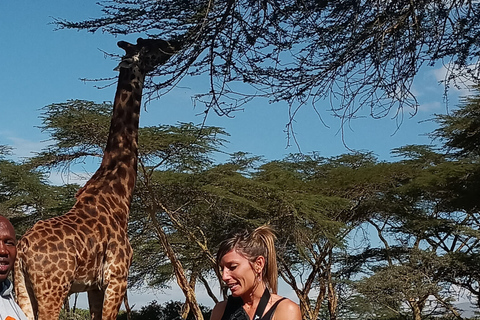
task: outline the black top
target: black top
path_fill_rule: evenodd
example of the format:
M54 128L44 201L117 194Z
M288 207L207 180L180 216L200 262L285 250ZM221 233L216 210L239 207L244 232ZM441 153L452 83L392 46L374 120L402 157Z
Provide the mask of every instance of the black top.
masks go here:
M229 296L227 302L225 310L221 320L251 320L243 307L244 303L242 299L238 297ZM270 294L267 289L266 289L260 301L258 306L253 320L271 320L276 309L278 305L284 298L280 299L267 311L263 317L261 316L263 313L270 297Z

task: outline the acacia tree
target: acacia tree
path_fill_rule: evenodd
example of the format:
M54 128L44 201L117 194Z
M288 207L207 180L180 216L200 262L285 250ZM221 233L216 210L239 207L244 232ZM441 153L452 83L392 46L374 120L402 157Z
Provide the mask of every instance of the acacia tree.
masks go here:
M478 254L480 250L480 237L478 233L480 229L480 201L478 197L480 190L480 170L478 163L480 153L479 142L480 106L480 93L478 85L474 94L463 99L458 109L450 115L437 116L437 121L441 126L431 134L443 142L446 150L459 163L459 167L449 181L447 191L450 197L446 197L442 203L442 208L451 211L456 211L461 219L460 224L449 225L455 236L452 243L440 238L435 241L441 248L458 247L463 250L451 250L451 263L446 272L449 281L466 289L476 297L478 306L480 306L480 276L478 272Z
M153 74L170 76L149 84L153 91L174 85L184 76L209 75L209 88L197 94L196 99L205 103L206 111L213 110L220 114L227 114L240 108L253 97L260 96L276 101L286 101L290 106L290 119L293 119L299 107L310 101L316 111L320 100L328 97L334 114L346 120L356 114L363 105L373 117L386 116L394 106L393 114L399 116L406 107L414 114L418 103L411 91L412 81L422 66L442 62L449 70L445 78L447 85L454 84L458 76L477 82L480 29L480 4L476 1L440 1L436 0L414 1L407 0L393 1L363 0L330 1L302 0L260 0L198 0L194 1L174 0L161 1L151 0L99 0L104 16L79 22L57 19L56 23L61 28L106 32L114 35L139 34L179 41L181 45L181 51Z
M140 171L138 182L141 192L137 192L139 209L147 214L150 221L146 226L140 228L141 232L145 237L138 237L139 233L136 229L131 229L135 247L143 248L151 246L151 237L152 231L161 246L171 268L170 275L174 274L177 282L186 297L186 307L183 311L183 319L192 311L196 319L202 319L202 313L196 300L195 285L200 268L192 262L197 257L192 252L198 252L194 248L187 259L180 259L186 253L171 243L186 236L187 241L180 242L189 247L188 241L196 242L194 247L201 247L200 256L211 262L215 260L207 249L203 239L195 237L195 229L184 225L178 217L190 209L197 199L192 188L185 187L181 190L171 190L174 185L169 178L176 173L185 174L192 174L211 166L210 154L218 149L225 141L220 137L227 134L221 129L216 127L204 127L200 130L197 126L190 124L181 124L177 126L154 127L143 129L139 144L143 146L139 150L141 155L139 161ZM158 276L135 267L136 273L136 279L145 279L141 276L146 274L156 280ZM135 253L137 258L145 261L144 250ZM188 216L191 220L194 215L190 213ZM164 267L164 260L159 264ZM159 252L154 250L153 255ZM190 271L190 280L187 272Z
M460 314L453 303L451 289L452 285L462 286L478 297L478 270L472 266L478 262L479 239L478 192L478 157L458 157L435 152L431 148L423 146L406 146L395 151L406 158L398 163L406 174L406 179L400 184L396 184L385 190L370 205L374 214L367 222L377 231L380 243L374 248L368 247L352 259L352 266L362 265L357 274L369 275L354 287L370 300L384 305L400 315L404 312L401 301L410 307L410 312L415 319L420 319L425 312L450 313L460 319ZM453 130L458 135L464 134L457 130ZM471 119L464 119L467 123L471 123Z
M453 285L467 290L478 302L480 278L478 272L478 256L480 240L479 191L478 136L480 100L478 92L474 95L464 99L461 105L449 115L438 116L436 120L441 126L432 133L433 137L439 138L443 145L436 149L426 146L406 146L393 151L403 159L395 164L403 167L405 178L400 184L395 184L379 193L379 197L369 204L375 214L367 222L378 234L379 245L372 248L368 247L357 255L349 257L350 261L343 264L344 271L367 276L354 287L369 300L381 304L400 316L405 312L400 301L409 306L411 314L418 320L427 312L435 312L450 313L457 318L461 318L460 313L455 307L450 290Z
M193 179L202 191L209 214L203 215L203 219L195 220L189 213L199 209L199 204L185 209L184 214L178 217L192 230L202 229L204 234L228 233L232 225L254 227L267 222L273 225L278 232L280 274L284 280L293 290L299 299L303 317L307 319L317 319L321 311L325 309L331 319L337 319L338 303L337 281L334 269L335 257L333 253L336 248L341 247L345 237L351 229L363 221L370 213L362 203L371 197L376 197L379 189L395 183L403 176L402 171L397 171L383 164L377 164L375 158L370 155L357 154L336 157L328 159L317 156L293 155L281 161L272 161L258 167L257 171L250 175L241 174L242 167L226 164L218 166ZM212 237L206 243L212 244L211 251L215 251L214 244L220 240ZM180 175L176 180L178 184L182 184ZM214 229L208 229L208 225L213 225Z

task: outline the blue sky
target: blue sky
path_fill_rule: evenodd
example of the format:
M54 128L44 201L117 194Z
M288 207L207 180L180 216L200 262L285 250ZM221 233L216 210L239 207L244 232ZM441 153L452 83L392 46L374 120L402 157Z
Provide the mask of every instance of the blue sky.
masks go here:
M2 111L0 131L0 144L14 147L15 158L26 157L46 146L48 136L39 131L41 108L47 105L73 99L91 100L99 103L113 100L115 85L99 90L93 82L81 82L81 78L96 79L116 76L115 68L118 62L105 57L102 51L123 54L115 43L120 40L134 41L139 35L117 38L107 34L68 30L55 31L54 18L64 18L70 20L79 20L101 16L101 12L95 1L85 0L62 1L58 0L30 1L22 0L0 0L0 25L2 45L0 52L0 107ZM372 151L381 159L388 159L391 149L408 144L430 144L430 139L424 135L436 128L433 123L423 121L431 118L433 113L445 113L447 109L443 101L443 88L438 82L443 72L442 67L423 70L414 84L414 89L420 102L420 108L417 115L411 119L406 113L402 126L397 130L395 121L388 117L376 121L366 117L352 121L346 131L345 141L350 149ZM296 145L287 148L287 137L284 131L288 118L287 106L283 104L269 104L263 100L254 100L232 118L220 117L213 115L208 118L207 125L224 127L231 136L225 152L243 151L262 156L267 160L282 159L286 154L300 151ZM301 151L305 153L316 151L323 156L333 156L348 152L339 133L339 121L323 112L323 123L311 108L306 105L296 116L295 130ZM191 97L202 86L199 80L190 80L187 85L181 85L159 100L150 103L141 115L141 126L185 122L200 123L203 119L198 115L202 110L194 107ZM154 299L160 302L166 300L183 299L178 289L166 295L148 295L144 293L136 294L131 303L139 306ZM318 105L319 109L327 110L328 104Z

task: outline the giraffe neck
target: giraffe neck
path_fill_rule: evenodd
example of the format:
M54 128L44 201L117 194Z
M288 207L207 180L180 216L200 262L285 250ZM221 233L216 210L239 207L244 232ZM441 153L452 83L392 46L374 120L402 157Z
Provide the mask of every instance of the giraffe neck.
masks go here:
M101 188L98 193L113 193L122 200L128 209L130 204L137 174L138 134L139 119L143 84L145 77L145 73L141 71L138 66L134 65L133 66L120 68L117 88L114 101L110 129L104 154L100 167L77 195L78 199L80 194L90 187L97 188Z
M123 164L136 170L136 164L134 167L133 162L137 162L138 134L139 118L140 112L143 84L145 76L137 66L129 68L120 68L119 78L113 106L113 110L109 134L101 166L107 168L116 167Z

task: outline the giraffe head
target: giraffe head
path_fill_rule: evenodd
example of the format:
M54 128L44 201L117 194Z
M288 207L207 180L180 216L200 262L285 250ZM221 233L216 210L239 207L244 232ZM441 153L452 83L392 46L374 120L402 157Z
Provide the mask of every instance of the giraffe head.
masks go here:
M117 69L124 68L129 68L136 64L144 73L147 73L154 70L156 66L163 64L176 52L180 49L180 43L173 41L166 41L158 39L147 39L137 38L137 44L132 44L125 41L120 41L116 44L121 48L124 49L126 53L123 58Z

